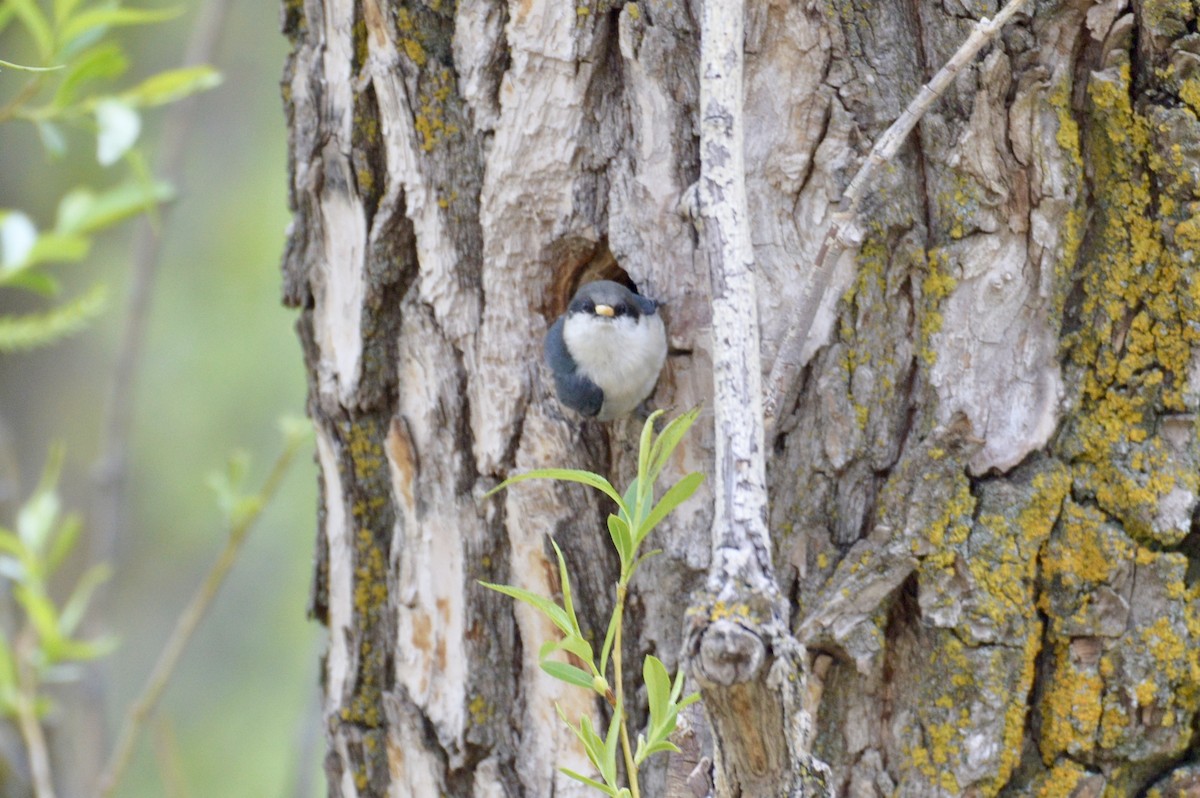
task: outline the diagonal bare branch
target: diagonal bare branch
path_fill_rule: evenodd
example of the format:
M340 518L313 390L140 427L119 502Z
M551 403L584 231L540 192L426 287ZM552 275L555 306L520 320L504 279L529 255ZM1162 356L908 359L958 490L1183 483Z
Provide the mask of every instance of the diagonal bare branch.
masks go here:
M847 249L857 247L862 240L857 217L863 193L880 167L892 159L921 118L986 44L990 42L1010 19L1023 8L1028 0L1010 0L995 17L980 19L958 50L922 89L904 111L877 141L843 194L840 206L832 215L812 270L813 275L791 325L782 339L765 387L764 412L768 431L773 433L776 420L793 399L798 376L804 365L802 358L810 329L838 258Z

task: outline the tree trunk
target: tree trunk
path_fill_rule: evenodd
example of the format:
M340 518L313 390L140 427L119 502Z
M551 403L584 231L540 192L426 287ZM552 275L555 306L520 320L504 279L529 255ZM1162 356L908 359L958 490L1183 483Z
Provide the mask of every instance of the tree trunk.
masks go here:
M766 445L771 554L794 635L807 649L813 754L827 765L840 796L1136 795L1157 782L1164 796L1200 789L1194 758L1200 702L1200 535L1192 528L1200 491L1200 276L1193 261L1200 244L1200 47L1193 4L1162 0L1031 2L929 112L863 204L861 248L841 257L812 322L792 404L780 408ZM299 308L322 485L312 611L331 630L324 675L330 795L532 797L586 794L557 767L589 772L588 762L554 712L599 713L589 693L552 681L537 668L538 647L556 631L540 616L477 584L501 581L553 596L559 588L549 537L567 554L584 623L602 639L616 571L603 520L610 508L582 487L535 481L483 499L499 480L530 467L587 467L624 486L633 474L638 420L584 422L557 404L540 354L542 334L582 280L625 277L665 306L671 354L651 404L678 410L712 400L713 337L706 238L692 226L688 189L700 178L700 0L623 3L461 0L285 0L282 25L295 46L282 83L291 139L293 223L284 264L284 300ZM998 12L996 0L856 0L844 3L747 0L743 152L764 369L768 369L804 295L829 216L865 151L968 35L977 18ZM704 590L713 555L711 483L660 527L627 607L626 662L654 652L673 670L684 661L685 612ZM680 759L658 762L643 780L644 795L764 794L730 777L698 711ZM715 472L712 415L696 425L668 470Z

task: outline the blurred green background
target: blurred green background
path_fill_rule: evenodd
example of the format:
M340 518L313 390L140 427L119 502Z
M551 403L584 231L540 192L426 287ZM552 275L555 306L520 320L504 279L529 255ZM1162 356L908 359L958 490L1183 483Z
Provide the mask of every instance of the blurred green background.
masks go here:
M117 635L120 648L102 664L108 687L109 749L122 711L142 684L176 618L225 542L225 524L205 480L237 448L252 454L251 486L257 486L282 445L276 418L303 412L305 388L301 354L292 327L296 314L279 304L279 264L286 228L286 132L279 96L279 78L287 51L274 2L231 4L212 63L224 74L224 85L198 96L179 197L162 216L163 250L136 388L128 497L128 527L123 530L103 626ZM323 796L318 769L324 748L316 702L321 629L305 617L315 533L316 470L307 449L295 462L282 491L258 524L209 617L202 623L117 795L122 796ZM96 498L91 473L99 452L102 420L126 304L133 222L100 236L83 264L50 267L74 295L100 276L111 288L109 312L80 335L28 354L0 357L0 416L12 437L22 476L22 497L32 489L51 444L61 440L68 449L62 489L67 508L88 515ZM95 140L74 134L66 160L49 161L30 125L11 121L0 126L0 208L21 208L41 227L52 225L57 199L79 183L103 186L120 178L95 166ZM134 65L120 86L178 65L199 6L190 2L176 21L117 32ZM153 162L166 108L147 111L140 145ZM17 60L29 52L19 26L10 26L0 38L0 59ZM24 82L16 73L0 70L0 103ZM3 309L31 305L22 297L0 296ZM64 704L49 729L71 709Z

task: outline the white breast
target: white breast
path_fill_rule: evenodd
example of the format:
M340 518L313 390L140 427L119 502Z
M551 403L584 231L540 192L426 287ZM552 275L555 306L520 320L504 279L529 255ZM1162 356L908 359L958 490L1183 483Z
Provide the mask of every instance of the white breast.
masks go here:
M663 322L658 314L643 316L636 320L628 316L608 319L586 314L572 314L564 325L564 340L580 372L604 391L604 401L597 419L605 421L630 413L652 392L666 358L666 337Z

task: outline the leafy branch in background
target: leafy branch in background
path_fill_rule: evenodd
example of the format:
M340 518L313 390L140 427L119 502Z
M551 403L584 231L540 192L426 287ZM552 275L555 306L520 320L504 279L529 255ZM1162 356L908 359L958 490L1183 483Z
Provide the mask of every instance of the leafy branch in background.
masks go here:
M311 425L305 418L285 418L280 423L284 439L284 447L258 491L247 491L244 487L248 469L248 458L244 455L236 455L230 459L227 471L213 475L209 481L224 514L229 531L225 546L184 610L168 638L150 675L126 713L117 742L100 778L98 794L106 797L111 795L129 763L138 734L157 704L197 627L211 606L222 583L234 564L251 529L278 490L292 462L311 437Z
M486 583L481 584L530 605L552 621L563 637L543 643L539 652L539 665L551 677L593 691L609 703L613 711L603 738L585 714L576 725L558 708L559 715L577 737L603 781L597 781L565 768L560 769L567 775L614 798L640 798L638 767L653 753L679 750L668 738L676 727L679 711L699 699L698 692L682 697L683 671L672 680L662 662L651 654L644 659L642 673L648 701L649 721L647 733L638 735L636 749L630 743L625 705L622 653L623 614L629 585L640 563L658 551L640 552L647 535L675 508L692 496L705 477L699 472L690 473L666 490L661 499L654 504L654 488L663 468L699 413L698 407L669 422L658 436L654 434L654 423L663 411L656 411L645 423L640 438L637 476L622 496L606 478L592 472L570 469L539 469L512 477L490 491L489 495L521 481L542 478L581 483L601 491L615 502L619 511L607 517L608 532L621 564L615 600L598 662L592 646L581 630L575 611L569 575L561 550L552 539L558 565L562 596L562 605L519 587ZM621 748L629 787L621 787L617 759L618 742ZM550 658L560 650L586 667ZM611 655L612 683L607 677Z
M79 677L78 664L107 654L115 645L111 638L84 640L75 637L94 591L108 576L108 566L99 563L84 572L61 607L51 598L47 582L76 544L82 526L76 515L63 516L56 488L63 457L62 447L53 449L38 487L18 512L15 531L0 527L0 574L9 581L22 618L16 630L0 629L0 715L15 719L26 745L36 795L53 796L53 785L46 743L40 720L53 706L42 690L44 684L72 681Z
M108 654L115 646L110 637L87 641L74 637L96 588L109 576L107 564L94 565L83 573L66 602L60 608L49 595L48 580L77 543L82 526L76 516L63 516L56 488L62 462L62 448L55 448L38 487L18 513L15 532L0 526L0 575L9 580L22 618L15 633L0 627L0 716L15 719L26 745L36 796L54 798L52 771L41 721L52 705L42 689L46 684L76 681L80 675L79 664ZM305 419L282 420L283 449L261 487L253 492L244 489L249 463L244 453L231 457L228 469L209 478L229 529L226 545L176 624L139 696L130 706L112 757L100 780L99 795L110 795L124 772L139 731L156 706L199 623L206 614L255 522L278 490L293 460L309 439L312 428Z
M107 35L113 28L158 23L177 16L177 9L136 9L109 2L87 4L77 0L54 0L48 12L39 0L0 0L0 34L19 22L40 64L33 66L0 59L0 122L23 121L33 124L49 157L58 158L66 153L69 129L78 129L95 138L97 163L106 168L123 161L129 166L129 175L109 188L75 187L60 200L53 226L40 230L28 213L14 209L0 209L0 287L18 288L51 298L60 292L60 283L43 268L46 264L78 262L87 256L93 235L172 198L174 188L153 178L136 145L141 132L141 110L171 103L218 84L221 76L209 66L194 66L163 71L122 90L110 86L128 70L129 62L122 48ZM104 286L97 284L80 296L40 312L0 316L0 353L47 344L84 326L103 311L107 300ZM19 76L23 80L14 87L10 78Z

